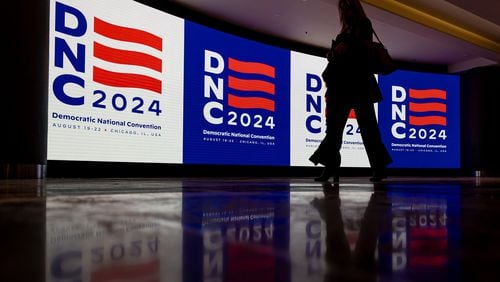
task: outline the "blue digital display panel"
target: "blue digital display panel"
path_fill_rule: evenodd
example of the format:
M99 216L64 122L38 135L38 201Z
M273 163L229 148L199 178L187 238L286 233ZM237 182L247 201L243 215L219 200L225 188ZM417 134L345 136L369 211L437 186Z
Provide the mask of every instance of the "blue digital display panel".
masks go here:
M184 131L183 164L231 164L254 165L290 165L290 51L263 44L217 31L185 20L185 58L184 81Z
M384 141L394 161L391 166L395 168L460 168L460 117L459 76L454 75L427 73L399 70L387 75L381 75L377 78L384 97L383 101L378 104L379 124Z

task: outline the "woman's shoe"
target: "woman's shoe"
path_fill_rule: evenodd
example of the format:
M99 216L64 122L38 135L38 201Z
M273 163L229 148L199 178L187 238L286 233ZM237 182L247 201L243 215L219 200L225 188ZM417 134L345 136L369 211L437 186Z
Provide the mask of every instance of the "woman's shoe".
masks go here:
M339 183L339 175L335 174L337 175L333 175L333 182L335 183Z
M318 177L314 178L314 181L319 182L327 182L329 180L330 176L330 175L323 174Z
M320 176L315 178L314 180L317 182L328 182L328 181L330 177L329 175L320 175ZM339 176L337 175L333 175L333 183L339 183Z
M337 172L337 170L329 168L330 167L325 167L323 170L322 174L314 179L317 182L326 182L330 179L329 178L333 176L333 181L334 183L338 183L339 181L339 176Z
M375 175L369 178L371 179L368 179L372 182L379 182L388 177L386 176Z
M379 182L386 178L387 178L386 168L380 168L379 169L375 169L374 172L373 176L369 179L372 182Z

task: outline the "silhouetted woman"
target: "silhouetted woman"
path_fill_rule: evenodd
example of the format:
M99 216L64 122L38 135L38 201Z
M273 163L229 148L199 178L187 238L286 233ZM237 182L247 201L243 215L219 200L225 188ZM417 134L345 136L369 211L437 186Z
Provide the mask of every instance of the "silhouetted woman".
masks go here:
M323 78L327 87L326 94L326 135L319 147L309 159L314 165L321 164L325 166L321 176L314 179L318 181L328 181L330 177L334 176L334 182L338 181L338 176L341 159L340 151L344 129L350 110L354 109L365 148L373 174L370 181L378 181L386 177L386 167L393 161L382 141L376 118L373 104L381 100L382 96L373 73L369 69L367 64L368 58L366 43L372 41L373 30L371 22L367 17L359 0L339 0L338 7L342 28L332 45L332 49L327 55L328 60L333 62L333 71L328 75L324 73Z

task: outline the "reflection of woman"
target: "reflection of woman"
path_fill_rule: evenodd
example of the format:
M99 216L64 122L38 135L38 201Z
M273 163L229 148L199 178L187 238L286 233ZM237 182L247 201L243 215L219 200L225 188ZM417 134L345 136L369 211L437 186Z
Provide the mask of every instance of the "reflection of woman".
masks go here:
M319 163L325 166L322 174L314 180L319 181L328 181L329 177L334 176L334 181L338 181L338 171L341 161L340 152L344 128L347 121L350 110L354 109L363 141L373 173L372 181L378 181L386 177L386 167L392 160L381 138L377 122L373 103L380 101L382 97L373 73L369 72L366 62L368 61L366 49L366 43L372 41L372 27L371 22L366 16L359 0L339 0L338 7L342 28L327 56L328 60L332 62L334 67L330 76L323 77L327 86L326 97L326 109L327 113L326 122L327 129L325 138L309 160L316 165Z
M376 248L378 240L384 220L384 216L389 210L390 205L388 203L387 194L383 191L383 187L376 187L377 192L372 194L362 220L358 238L353 253L351 251L347 237L344 230L344 226L341 211L341 201L339 195L339 188L338 184L332 185L329 183L324 184L324 199L314 199L311 204L319 211L321 217L324 221L326 226L326 239L325 237L326 249L325 258L328 268L324 281L377 281L376 256Z

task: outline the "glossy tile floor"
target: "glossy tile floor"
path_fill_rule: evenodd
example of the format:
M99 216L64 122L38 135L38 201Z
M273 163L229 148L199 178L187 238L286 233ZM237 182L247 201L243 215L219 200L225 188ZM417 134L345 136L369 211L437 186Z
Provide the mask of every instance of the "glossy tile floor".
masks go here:
M309 178L255 178L83 179L0 180L0 240L1 260L0 281L243 281L426 281L500 281L500 178L407 178L399 177L374 185L365 178L342 178L339 185L315 183Z

